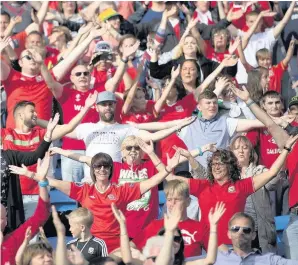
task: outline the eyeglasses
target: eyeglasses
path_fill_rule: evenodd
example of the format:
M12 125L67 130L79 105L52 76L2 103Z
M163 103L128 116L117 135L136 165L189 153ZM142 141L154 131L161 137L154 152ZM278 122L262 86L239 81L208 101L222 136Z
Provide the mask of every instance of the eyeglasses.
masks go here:
M219 162L214 162L216 163L211 163L211 166L214 167L222 167L226 165L225 163Z
M83 73L84 76L88 76L90 74L87 70L86 72L76 72L74 75L78 77L80 77Z
M151 259L155 264L155 262L157 258L157 256L151 256L153 257L149 257L146 259Z
M141 150L140 149L140 147L138 146L127 146L124 148L128 151L131 151L133 148L137 151Z
M234 226L230 228L230 231L234 233L238 233L241 229L243 233L246 234L250 234L252 232L252 228L248 227Z
M24 55L24 56L19 59L27 58L25 59L29 60L33 60L33 57L29 55Z
M110 169L112 167L109 165L95 164L91 166L93 167L91 168L96 169L101 169L102 167L106 170Z
M174 242L179 243L183 242L182 241L182 237L180 236L174 236Z
M215 32L214 37L223 37L221 38L227 37L227 34L221 33L222 34L218 33L216 33Z

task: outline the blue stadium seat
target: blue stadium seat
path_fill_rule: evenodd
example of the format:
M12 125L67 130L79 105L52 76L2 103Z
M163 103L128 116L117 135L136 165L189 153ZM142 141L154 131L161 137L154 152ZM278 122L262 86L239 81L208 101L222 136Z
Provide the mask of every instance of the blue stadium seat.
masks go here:
M165 204L166 200L165 194L164 191L159 191L159 210L158 219L162 219L163 217L162 212L163 214L163 205Z
M64 212L64 211L73 210L77 208L77 203L75 200L71 199L67 196L58 190L51 190L50 192L50 196L51 204L55 205L57 211Z
M275 223L277 235L277 247L278 255L284 256L285 252L284 254L283 234L283 232L286 228L288 224L290 215L285 215L283 216L276 216L275 219Z

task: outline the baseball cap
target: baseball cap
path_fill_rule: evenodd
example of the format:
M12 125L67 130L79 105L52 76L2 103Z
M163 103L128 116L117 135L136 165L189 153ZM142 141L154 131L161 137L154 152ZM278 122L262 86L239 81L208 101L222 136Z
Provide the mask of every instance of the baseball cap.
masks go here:
M292 97L289 103L289 108L293 105L298 105L298 96L293 96L295 97Z
M109 42L103 41L99 41L98 43L97 41L94 52L97 53L97 52L101 52L104 53L102 52L112 53L112 48Z
M96 104L98 104L102 102L109 101L117 102L115 95L115 94L109 91L103 91L105 92L100 92L97 96Z
M117 16L122 17L119 13L112 8L107 8L107 9L100 13L98 17L101 22L103 22L113 17Z

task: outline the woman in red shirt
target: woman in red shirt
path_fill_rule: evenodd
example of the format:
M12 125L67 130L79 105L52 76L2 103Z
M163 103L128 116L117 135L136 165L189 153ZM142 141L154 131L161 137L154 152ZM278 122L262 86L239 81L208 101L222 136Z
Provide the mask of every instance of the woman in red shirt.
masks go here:
M119 226L113 215L111 204L115 203L120 210L126 211L127 207L132 205L131 203L140 199L140 202L144 203L146 196L145 193L159 184L176 166L179 162L180 154L178 150L173 159L171 159L166 167L160 163L153 151L153 147L152 142L149 147L143 142L140 141L140 144L155 162L144 166L141 163L141 154L136 152L139 146L137 144L126 146L125 150L129 152L126 154L127 160L132 165L126 164L122 165L118 163L114 163L109 155L104 153L97 153L90 161L90 157L81 156L77 154L74 154L79 160L90 164L92 184L82 183L75 183L57 180L53 178L48 178L49 185L61 191L71 198L79 202L84 207L88 208L94 216L94 222L90 232L95 236L101 238L106 242L109 252L119 247L119 237L120 233ZM116 177L127 180L129 175L133 181L118 186L111 179ZM17 168L26 176L32 176L32 172L24 172L24 168ZM160 172L155 171L155 166L159 166ZM143 169L136 173L139 167ZM38 181L38 175L34 179ZM129 172L130 168L134 172ZM138 226L134 222L132 225ZM127 168L128 172L124 172ZM43 169L48 171L48 168ZM147 202L150 200L147 197ZM158 205L157 200L155 203ZM149 177L148 173L150 169ZM145 197L141 197L143 194ZM147 178L145 176L146 172Z

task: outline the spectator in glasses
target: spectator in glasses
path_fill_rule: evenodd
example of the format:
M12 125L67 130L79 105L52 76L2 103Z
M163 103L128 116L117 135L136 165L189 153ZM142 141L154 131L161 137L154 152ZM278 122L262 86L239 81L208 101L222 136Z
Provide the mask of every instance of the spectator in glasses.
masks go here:
M275 265L279 264L290 265L296 265L297 261L286 259L273 253L269 253L263 254L258 250L252 248L252 242L256 236L254 229L255 225L254 219L250 216L241 212L237 212L239 213L234 214L229 221L228 228L228 237L232 240L233 249L224 251L222 250L218 251L217 260L214 264L216 265L221 264L221 265L230 264L268 264Z

